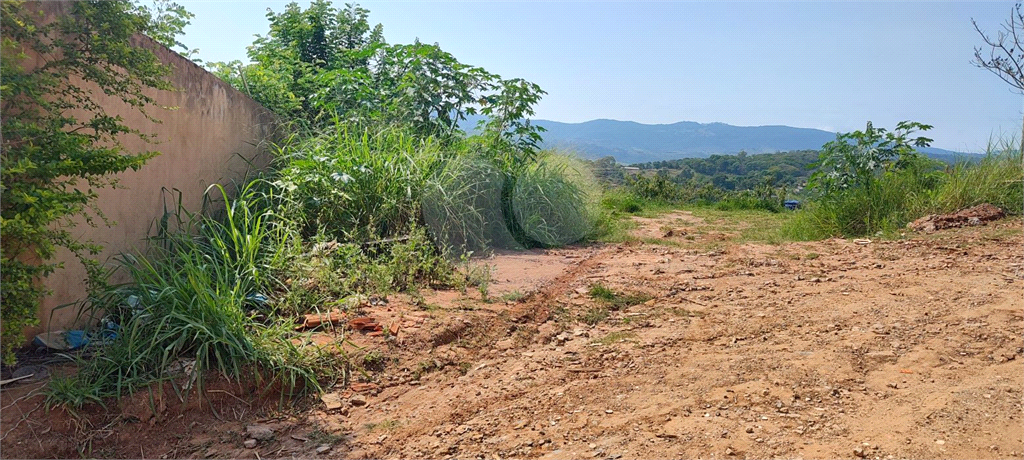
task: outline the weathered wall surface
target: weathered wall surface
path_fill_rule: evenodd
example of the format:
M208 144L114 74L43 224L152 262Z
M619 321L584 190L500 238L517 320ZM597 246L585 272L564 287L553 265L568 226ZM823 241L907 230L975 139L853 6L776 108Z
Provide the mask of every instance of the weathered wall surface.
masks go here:
M145 247L147 236L151 235L164 211L164 202L170 207L177 207L177 194L168 191L176 189L181 192L183 207L194 212L200 210L204 192L209 185L216 183L228 185L234 180L241 180L248 171L266 166L270 159L264 144L274 133L276 120L272 113L202 68L149 38L140 35L133 38L134 45L151 49L162 62L174 68L169 80L179 91L155 91L151 93L161 107L150 107L147 112L162 123L154 123L133 108L125 106L119 99L98 93L95 98L109 114L122 116L127 126L156 136L156 143L147 143L136 138L126 137L123 144L130 152L157 151L162 153L137 171L128 171L119 175L118 189L99 189L99 208L115 223L113 227L78 225L73 232L106 247L99 260L113 263L112 256ZM40 311L41 326L36 330L25 331L29 338L41 331L68 328L76 318L76 308L57 308L85 298L85 270L71 254L61 253L58 257L66 266L47 278L44 284L54 293L43 300ZM70 2L39 2L25 5L42 10L50 17L70 12Z

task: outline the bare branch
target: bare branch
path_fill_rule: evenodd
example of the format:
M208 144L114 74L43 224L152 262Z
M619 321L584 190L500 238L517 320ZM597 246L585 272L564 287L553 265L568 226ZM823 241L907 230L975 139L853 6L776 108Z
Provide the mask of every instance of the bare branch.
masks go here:
M1020 3L1017 3L1009 19L1003 26L1004 31L999 31L994 37L983 32L976 21L972 19L972 24L988 48L988 56L983 56L983 48L976 47L973 65L990 71L1019 92L1024 95L1024 53L1021 49L1021 40L1024 33L1024 13Z

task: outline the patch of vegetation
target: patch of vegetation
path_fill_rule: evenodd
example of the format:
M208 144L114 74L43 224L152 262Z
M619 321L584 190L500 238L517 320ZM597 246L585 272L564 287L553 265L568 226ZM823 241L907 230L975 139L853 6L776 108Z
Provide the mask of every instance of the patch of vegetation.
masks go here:
M528 295L518 290L514 290L514 291L506 293L501 296L501 300L505 302L517 302L527 297Z
M652 299L653 297L644 293L621 293L614 291L600 283L593 283L588 292L591 298L599 301L606 305L611 311L617 311L627 307L640 304Z
M364 355L362 359L362 366L364 370L380 372L384 370L389 360L383 353L378 350L371 350Z
M463 257L464 270L463 268L464 281L461 285L461 291L465 294L467 287L476 287L480 295L483 302L489 302L489 289L492 279L493 266L486 264L476 264L472 263L468 256L472 254L465 254Z
M377 431L390 432L394 431L401 426L401 422L397 420L389 419L380 422L374 423L368 423L364 424L364 428L369 432Z
M597 306L589 309L580 317L580 321L586 324L593 326L608 318L610 313L608 307L602 306Z
M810 240L838 236L895 235L902 231L907 223L928 213L948 213L983 202L998 203L1009 215L1020 215L1024 209L1022 187L1024 180L1019 149L1009 141L998 147L990 147L988 155L980 162L963 162L945 169L938 163L923 156L914 149L927 146L932 140L924 137L910 138L915 132L931 129L928 125L912 122L900 122L894 132L868 125L864 131L842 134L823 147L819 170L813 175L809 186L816 192L816 199L794 215L794 219L785 226L783 233L787 239Z
M62 267L52 261L59 250L68 250L84 264L91 288L99 289L105 281L103 268L93 258L103 248L94 242L82 240L71 230L78 222L112 224L99 208L97 189L117 186L113 175L128 170L139 170L158 151L130 152L124 148L122 141L133 138L151 142L153 138L125 124L121 117L108 115L97 101L99 92L116 99L152 121L157 121L146 111L156 106L152 91L173 89L166 77L171 71L151 51L130 44L132 34L160 32L155 21L126 1L72 2L67 13L44 25L35 7L19 1L4 1L0 15L3 58L0 62L0 109L3 113L0 190L4 196L0 206L0 285L2 332L2 360L13 365L15 349L24 343L23 328L38 324L37 313L40 299L48 293L40 281Z
M178 229L155 238L148 254L124 255L120 262L131 283L105 289L91 299L82 315L117 325L104 347L98 348L90 359L78 359L78 373L53 380L47 391L47 403L76 407L133 392L153 382L171 379L180 362L191 362L196 387L202 389L204 373L212 369L232 379L254 379L270 387L279 384L283 395L320 390L320 382L345 376L344 354L314 346L293 329L293 321L273 314L273 306L253 294L270 291L281 284L279 277L298 245L291 224L274 211L273 198L259 190L260 181L253 181L232 201L221 186L210 187L223 206L219 218L176 213Z
M587 167L563 154L539 151L540 130L527 121L543 92L538 86L520 79L507 79L461 63L435 45L386 45L380 28L369 27L367 10L351 5L339 11L326 1L316 0L306 8L290 3L283 12L268 14L270 32L250 47L251 65L212 63L217 74L290 122L290 134L271 148L276 158L262 178L240 182L233 197L219 186L211 188L210 207L196 214L173 209L166 212L149 252L124 256L121 266L130 282L96 292L82 312L95 322L104 314L117 335L91 359L79 361L79 373L51 384L49 402L76 406L131 392L151 382L168 379L167 368L182 359L194 360L199 386L205 371L216 371L235 379L255 378L288 394L319 390L320 382L332 380L347 369L343 352L312 346L307 336L293 331L294 317L305 312L352 308L368 296L438 287L476 287L487 301L491 267L469 265L471 251L496 247L551 247L592 237L600 216L599 191ZM474 135L463 134L457 123L476 113L485 116ZM369 353L356 367L379 365L378 358ZM422 365L417 375L437 369ZM460 274L460 256L467 270Z
M335 445L344 441L345 437L344 435L331 433L320 427L318 427L306 435L310 443L318 445Z
M643 170L664 172L665 176L680 184L703 184L710 183L723 190L739 190L754 189L768 179L777 184L792 187L802 185L812 172L808 166L816 162L818 158L818 152L814 150L797 151L749 155L742 151L735 155L712 155L706 158L687 158L652 162L633 165Z
M607 346L634 338L638 335L632 332L628 332L616 331L608 334L604 337L600 339L592 341L591 343L599 344Z
M703 318L705 315L705 313L696 311L689 310L684 308L677 307L673 307L669 309L668 308L668 312L675 316L683 317L688 318L692 317Z

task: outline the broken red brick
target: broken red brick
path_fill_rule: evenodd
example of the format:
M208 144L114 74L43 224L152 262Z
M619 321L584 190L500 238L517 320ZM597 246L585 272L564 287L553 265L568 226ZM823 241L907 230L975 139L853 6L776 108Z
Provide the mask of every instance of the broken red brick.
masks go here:
M345 318L345 314L337 311L333 311L328 313L320 313L308 314L303 317L301 323L297 325L295 329L299 331L311 329L318 327L324 324L330 324L335 325L343 322Z

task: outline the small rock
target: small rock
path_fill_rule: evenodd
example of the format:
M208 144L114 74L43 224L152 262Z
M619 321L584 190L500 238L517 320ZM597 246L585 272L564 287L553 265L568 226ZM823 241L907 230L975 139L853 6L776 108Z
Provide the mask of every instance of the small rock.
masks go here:
M945 443L945 441L940 439L941 440L937 440L934 442L938 445L944 445Z
M256 439L248 439L243 442L244 447L248 449L253 449L257 446L258 442Z
M747 432L745 433L754 433L754 428L752 427L747 427L745 431Z
M514 343L513 339L505 339L499 341L495 343L495 348L500 351L505 351L510 349L514 347Z
M859 458L865 458L867 454L866 454L865 450L861 447L858 447L853 450L854 455Z
M328 411L340 409L343 407L343 403L342 399L340 395L336 393L327 393L321 396L321 400L325 405Z
M349 401L352 405L357 407L359 406L363 406L367 404L366 398L362 395L357 393L352 395L349 399Z
M614 412L613 410L609 409L605 410L605 413L608 414L613 414Z
M325 453L331 450L331 446L326 444L322 445L321 445L316 449L316 453L321 454Z
M251 425L246 427L246 432L249 437L259 441L265 441L274 438L274 430L266 425Z
M591 449L594 449L598 446L594 443L591 443L587 446Z

